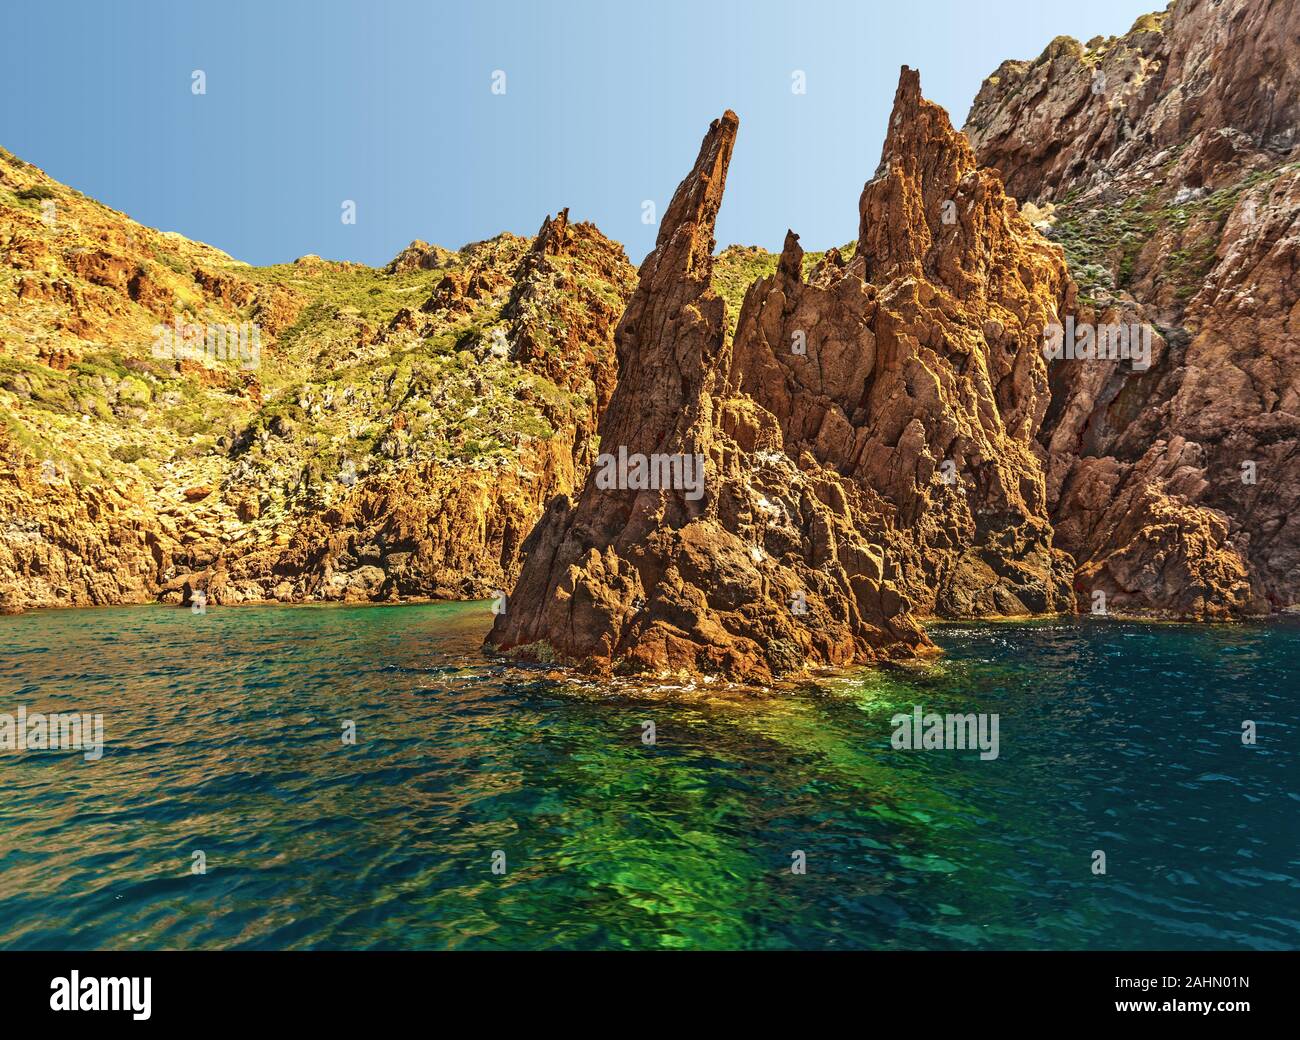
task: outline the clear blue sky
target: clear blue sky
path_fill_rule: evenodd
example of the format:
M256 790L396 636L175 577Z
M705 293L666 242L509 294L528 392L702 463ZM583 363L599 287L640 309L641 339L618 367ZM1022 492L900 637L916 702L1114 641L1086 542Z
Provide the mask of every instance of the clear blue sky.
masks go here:
M371 0L65 1L6 4L0 82L0 144L61 180L147 224L206 241L252 263L282 262L306 253L382 264L415 237L453 248L507 230L531 235L547 213L570 205L573 218L593 220L639 263L653 244L655 228L641 223L643 199L662 209L692 160L709 121L730 106L742 122L717 238L779 249L787 225L801 234L806 248L823 248L855 237L857 196L876 166L900 64L920 68L923 91L961 124L983 78L1005 58L1032 59L1056 36L1118 35L1164 0L665 0L632 4L623 0ZM357 224L339 221L344 199L357 202ZM207 95L190 92L194 69L207 73ZM493 70L506 72L506 94L491 93ZM806 73L807 94L791 93L793 71Z

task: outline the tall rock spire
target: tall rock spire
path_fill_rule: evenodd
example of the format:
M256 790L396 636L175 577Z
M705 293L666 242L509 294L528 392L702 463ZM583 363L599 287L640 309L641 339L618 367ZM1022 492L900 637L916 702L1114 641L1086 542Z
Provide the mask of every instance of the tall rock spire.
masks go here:
M523 575L489 637L490 644L536 658L562 660L594 669L692 676L710 672L749 682L764 682L818 665L845 664L930 646L886 576L882 551L853 526L865 507L861 491L815 465L808 474L783 453L780 430L773 415L731 392L725 303L710 286L714 226L739 121L730 111L710 126L693 169L676 191L617 333L619 384L601 424L601 456L576 503L558 499L530 537ZM792 248L786 277L797 277L797 238ZM654 472L647 487L640 464Z
M750 285L730 343L724 303L711 287L713 231L738 122L730 112L711 126L692 171L678 188L616 335L619 383L600 427L602 454L575 505L558 499L530 537L523 574L488 642L528 657L564 661L599 670L694 676L710 672L756 684L815 669L932 651L916 616L1018 615L1068 607L1070 559L1051 547L1043 474L1033 442L1049 396L1039 337L1070 288L1062 258L1021 220L995 175L976 170L970 149L939 108L921 99L916 74L904 69L881 171L863 192L860 250L850 263L823 264L814 284L804 280L799 236L789 231L775 273Z

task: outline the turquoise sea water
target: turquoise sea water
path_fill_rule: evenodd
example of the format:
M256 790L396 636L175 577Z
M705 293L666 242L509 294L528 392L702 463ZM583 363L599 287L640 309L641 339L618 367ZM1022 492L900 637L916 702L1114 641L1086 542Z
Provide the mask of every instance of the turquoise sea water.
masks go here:
M0 710L103 712L104 758L88 763L78 751L0 752L0 948L1300 948L1300 625L1210 627L1057 621L935 628L945 658L921 669L866 673L768 700L739 702L572 686L489 662L477 650L491 619L486 603L392 607L211 608L205 616L163 607L46 612L0 619ZM974 751L894 751L890 718L918 703L928 711L998 712L1000 757L982 762ZM1258 743L1242 745L1244 719L1256 721ZM1106 852L1107 874L1093 875L1093 850ZM806 854L807 874L791 873L793 851ZM207 874L191 874L194 851L205 853ZM341 742L345 720L356 723L356 745ZM655 722L656 744L642 743L645 721ZM505 853L505 874L492 873L495 851Z

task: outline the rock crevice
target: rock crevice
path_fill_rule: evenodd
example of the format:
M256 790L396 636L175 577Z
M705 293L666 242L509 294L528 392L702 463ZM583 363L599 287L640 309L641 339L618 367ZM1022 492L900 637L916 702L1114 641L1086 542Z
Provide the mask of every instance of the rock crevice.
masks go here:
M601 453L704 460L703 489L610 483L598 462L576 501L557 500L531 536L520 582L488 639L497 648L600 670L692 675L709 672L760 684L806 670L931 651L918 620L926 616L1021 615L1069 607L1071 560L1052 545L1038 431L1049 397L1045 364L1037 348L1042 329L1073 292L1062 258L1024 223L994 174L978 170L969 145L938 107L922 99L917 73L903 69L879 172L862 192L860 242L851 260L829 255L806 281L798 236L790 232L774 272L749 286L730 341L726 307L711 285L713 229L738 124L730 111L710 126L693 169L678 188L616 336L619 383L600 425Z

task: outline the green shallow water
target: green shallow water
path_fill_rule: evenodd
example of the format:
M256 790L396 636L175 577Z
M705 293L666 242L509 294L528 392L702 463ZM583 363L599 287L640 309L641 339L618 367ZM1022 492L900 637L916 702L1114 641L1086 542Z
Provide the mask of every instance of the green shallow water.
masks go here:
M945 658L919 670L864 673L765 701L710 704L573 688L491 663L477 652L491 618L486 603L370 608L213 608L204 616L162 607L45 612L0 619L0 710L103 712L104 758L88 763L78 751L0 752L0 948L1294 948L1300 945L1299 625L1208 627L1062 621L935 628ZM929 711L998 712L1000 757L986 762L974 751L894 751L889 718L917 704ZM1242 745L1242 720L1257 722L1258 744ZM356 745L340 741L344 720L356 722ZM1091 873L1096 849L1107 853L1107 874ZM206 855L207 874L190 873L193 851ZM791 873L793 851L806 854L807 874ZM642 743L642 722L655 722L657 744ZM505 853L505 874L491 872L494 851Z

